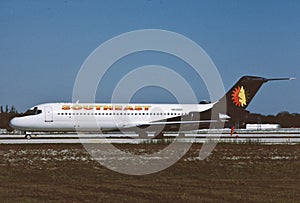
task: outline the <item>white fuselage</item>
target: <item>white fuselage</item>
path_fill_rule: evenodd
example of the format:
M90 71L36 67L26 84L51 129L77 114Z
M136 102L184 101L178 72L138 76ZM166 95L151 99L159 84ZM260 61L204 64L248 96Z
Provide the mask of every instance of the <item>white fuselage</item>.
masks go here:
M92 104L86 103L48 103L35 106L30 110L35 112L33 113L12 119L10 124L13 128L26 131L85 131L110 130L121 129L150 124L157 121L189 114L191 112L201 112L212 108L213 103L207 104L122 104L96 103Z

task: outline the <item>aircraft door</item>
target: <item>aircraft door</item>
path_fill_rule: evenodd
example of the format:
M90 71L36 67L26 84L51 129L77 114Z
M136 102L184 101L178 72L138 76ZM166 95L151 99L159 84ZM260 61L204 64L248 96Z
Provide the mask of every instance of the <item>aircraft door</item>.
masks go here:
M48 106L46 106L45 109L45 122L53 122L53 116L52 107Z

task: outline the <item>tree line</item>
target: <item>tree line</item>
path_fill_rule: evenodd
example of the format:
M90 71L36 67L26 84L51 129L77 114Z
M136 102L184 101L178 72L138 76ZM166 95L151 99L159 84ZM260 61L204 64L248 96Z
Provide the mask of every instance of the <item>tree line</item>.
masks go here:
M14 106L8 107L10 106L6 105L5 108L2 106L0 106L0 129L5 129L11 132L12 130L13 132L13 127L12 129L9 125L10 120L15 117L21 115L16 109Z
M300 128L300 114L296 113L290 113L287 111L282 111L274 115L265 115L254 113L249 113L235 121L229 120L229 122L225 124L225 126L230 128L230 127L234 126L237 128L245 128L247 123L248 124L279 124L281 128Z
M283 111L281 112L280 112L276 115L268 115L254 114L250 114L246 121L248 123L255 124L253 123L262 124L278 124L283 128L299 128L300 126L300 114L296 113L290 113L287 111Z
M13 105L9 108L9 107L7 104L5 107L5 111L3 107L4 106L0 106L0 113L13 113L17 114L18 113L16 109Z

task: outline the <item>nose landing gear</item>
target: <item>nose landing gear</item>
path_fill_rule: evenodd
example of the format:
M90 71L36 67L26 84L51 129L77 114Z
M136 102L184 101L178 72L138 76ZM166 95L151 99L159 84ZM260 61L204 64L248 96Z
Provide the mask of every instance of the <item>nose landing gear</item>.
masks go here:
M26 132L25 135L25 139L26 139L30 140L31 138L31 133L30 132Z

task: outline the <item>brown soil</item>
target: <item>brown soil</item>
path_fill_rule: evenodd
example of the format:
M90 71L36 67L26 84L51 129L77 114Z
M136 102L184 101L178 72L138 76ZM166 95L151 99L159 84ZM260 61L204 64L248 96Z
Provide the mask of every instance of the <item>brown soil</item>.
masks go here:
M212 155L203 161L197 159L201 144L195 144L183 158L170 168L155 174L142 176L133 176L120 174L107 169L91 159L89 155L81 145L68 145L64 144L56 145L47 144L43 145L0 145L0 202L119 202L298 202L300 198L300 145L267 145L245 144L218 144ZM127 150L144 149L156 151L164 146L160 144L147 144L143 145L117 145L120 149Z

